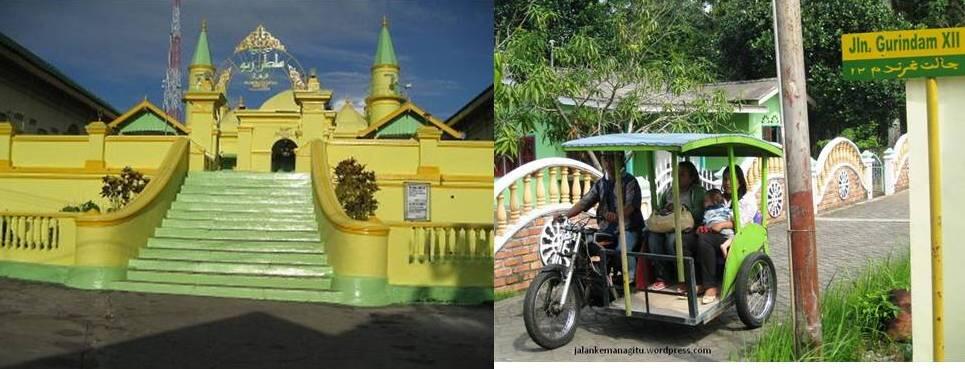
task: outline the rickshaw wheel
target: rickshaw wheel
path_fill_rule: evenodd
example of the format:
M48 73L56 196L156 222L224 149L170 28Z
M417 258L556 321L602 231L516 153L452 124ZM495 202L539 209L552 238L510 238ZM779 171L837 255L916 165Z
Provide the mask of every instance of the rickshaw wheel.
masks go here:
M762 252L756 252L747 256L741 264L736 278L735 289L735 296L737 311L742 322L749 328L758 328L763 324L773 311L776 299L777 288L775 268L770 258Z
M538 274L531 283L524 299L524 307L523 316L526 329L531 339L540 346L547 349L554 349L565 345L571 341L575 334L579 319L579 313L582 306L582 297L577 283L571 283L566 303L561 307L559 303L564 279L562 273L556 270L544 270ZM546 295L539 295L546 287L550 287ZM555 329L554 321L561 323L559 329ZM544 327L548 323L552 326L548 329Z

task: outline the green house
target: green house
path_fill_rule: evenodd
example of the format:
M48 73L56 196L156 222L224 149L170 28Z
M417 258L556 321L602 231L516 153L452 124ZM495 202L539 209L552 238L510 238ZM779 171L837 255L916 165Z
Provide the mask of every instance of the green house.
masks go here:
M782 130L778 79L774 78L766 79L711 83L701 87L706 92L721 92L726 100L734 106L730 126L734 128L722 133L742 133L773 142L782 142ZM545 138L545 126L538 126L534 132L522 139L518 156L514 158L496 156L494 165L496 177L500 177L517 167L526 163L543 158L567 156L558 143L554 143ZM700 159L700 167L714 169L722 167L726 159ZM638 175L646 174L646 167L641 163L631 163L632 172ZM694 98L688 93L675 98L676 101L684 102ZM659 113L663 108L655 105L640 107ZM572 104L572 100L561 98L560 102L565 105Z

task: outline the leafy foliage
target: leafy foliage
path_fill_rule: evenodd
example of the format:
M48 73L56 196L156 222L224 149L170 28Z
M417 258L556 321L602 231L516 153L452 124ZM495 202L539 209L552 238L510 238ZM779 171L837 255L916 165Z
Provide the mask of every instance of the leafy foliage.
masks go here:
M365 171L365 165L358 163L353 157L341 161L334 170L336 183L335 192L345 211L351 218L359 220L367 220L369 216L373 215L378 206L378 202L374 196L379 189L375 179L374 171Z
M95 211L99 213L101 210L97 204L92 201L88 201L78 205L69 205L61 209L62 212L84 212Z
M150 180L141 173L129 167L124 167L119 177L108 175L102 178L103 183L100 195L109 201L111 206L108 211L116 211L127 205L130 201L146 187Z
M618 132L704 132L718 130L728 124L731 110L721 94L710 94L698 89L702 84L715 81L713 67L706 58L695 57L696 51L707 47L698 27L707 21L701 0L658 0L642 2L626 0L594 1L511 0L498 2L496 8L496 47L494 53L494 78L497 82L495 112L497 154L516 154L520 138L543 126L546 139L554 143L581 136Z
M833 138L848 128L855 128L872 123L877 142L885 142L888 128L894 120L903 117L904 103L903 83L899 81L846 81L842 79L840 40L841 34L912 28L912 24L904 20L880 0L826 0L802 2L802 23L808 95L814 101L809 107L809 125L812 142ZM719 52L714 54L721 76L729 80L755 79L775 76L775 50L771 0L719 0L712 5L712 29L708 31L716 35Z

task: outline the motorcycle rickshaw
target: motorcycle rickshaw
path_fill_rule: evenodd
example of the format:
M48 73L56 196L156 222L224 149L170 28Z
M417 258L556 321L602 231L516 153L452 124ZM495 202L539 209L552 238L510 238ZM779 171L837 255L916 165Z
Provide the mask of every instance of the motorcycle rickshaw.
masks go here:
M780 158L784 152L779 146L750 136L737 134L608 134L569 141L562 145L565 151L632 152L634 160L644 159L649 161L648 177L653 212L657 211L657 188L655 183L656 151L668 151L672 157L673 224L680 224L680 210L677 157L726 157L732 185L737 186L735 163L736 157L756 157L761 159L760 221L742 225L734 221L735 233L726 259L718 254L719 275L714 277L721 279L720 298L709 304L698 304L694 259L684 255L682 230L675 226L675 256L641 252L628 252L627 246L615 251L615 241L625 245L625 221L623 212L618 212L619 235L606 234L588 226L594 215L573 223L565 219L558 226L558 262L546 265L529 285L524 301L524 320L528 334L540 346L551 350L571 342L579 323L580 311L588 305L604 312L622 313L628 317L657 320L694 326L711 321L734 305L743 324L751 328L760 327L773 311L777 292L775 268L769 256L766 225L767 158ZM651 262L675 262L677 282L687 286L684 291L651 289L638 275L635 291L630 289L626 266L629 257L637 258L638 269ZM731 206L734 219L741 219L737 191L732 191ZM617 190L617 208L624 208L623 191ZM622 265L622 271L610 273L608 265ZM615 163L614 173L622 173L624 163ZM615 175L616 188L622 188L621 175ZM611 258L619 258L619 263L607 263Z

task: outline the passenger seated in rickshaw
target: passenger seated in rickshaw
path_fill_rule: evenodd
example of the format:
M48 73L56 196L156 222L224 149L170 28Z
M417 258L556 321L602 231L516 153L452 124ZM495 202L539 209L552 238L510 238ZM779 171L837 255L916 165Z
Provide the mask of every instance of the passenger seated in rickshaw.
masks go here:
M605 176L594 183L586 194L565 214L566 219L574 217L596 205L596 214L602 218L597 221L600 232L618 235L619 231L618 227L617 202L615 189L614 162L624 162L624 153L615 152L602 154ZM642 197L639 185L635 178L624 170L621 178L624 191L624 207L623 211L625 219L626 243L630 252L636 251L636 247L639 239L641 230L644 226L644 221L641 210ZM628 272L630 276L635 275L636 258L628 258ZM615 249L620 250L618 241ZM619 258L610 259L619 262Z
M700 285L707 288L701 301L704 305L718 300L719 288L722 276L717 273L722 270L723 261L725 257L721 247L724 243L729 242L729 238L720 231L727 229L734 230L733 215L729 221L718 222L703 229L698 229L698 240L695 252L696 262L700 277ZM760 217L757 196L747 193L747 184L743 172L740 167L735 165L734 169L738 184L737 189L737 196L739 200L740 221L742 225L760 221ZM723 195L726 207L730 208L733 188L729 168L723 171L722 181Z
M732 220L733 214L731 208L727 206L722 192L717 189L712 189L707 191L704 200L704 218L703 225L698 228L698 233L705 233L711 230L714 225ZM725 259L734 233L733 229L725 228L717 232L727 237L727 240L720 247L722 253Z
M705 191L699 184L699 174L693 163L686 161L678 163L679 196L682 207L691 213L694 224L701 224L704 214L703 200ZM646 244L649 253L668 255L676 255L675 232L655 232L647 230ZM674 280L675 264L671 261L653 261L655 280L650 287L655 290L660 290L668 287L668 281ZM697 245L697 238L692 229L684 229L682 233L682 243L685 256L690 256L690 251ZM673 203L673 191L667 190L658 203L662 205L660 209L672 209ZM685 288L679 287L677 292L683 292Z

